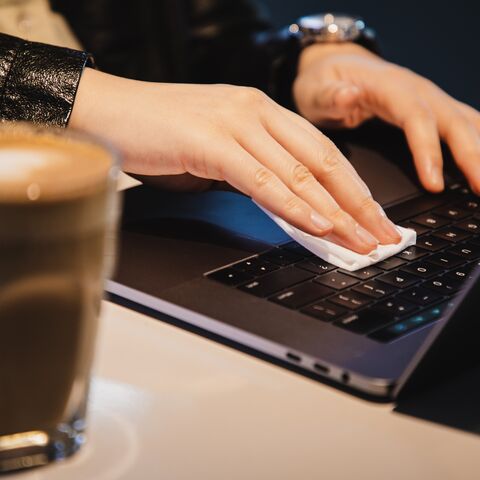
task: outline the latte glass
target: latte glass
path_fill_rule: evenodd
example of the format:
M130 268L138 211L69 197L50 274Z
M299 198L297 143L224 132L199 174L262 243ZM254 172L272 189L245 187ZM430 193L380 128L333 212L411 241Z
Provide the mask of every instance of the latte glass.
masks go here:
M0 473L43 465L72 455L84 443L85 415L98 318L105 279L111 274L114 256L114 240L117 227L119 198L116 189L119 166L117 154L101 142L86 135L54 128L43 128L25 124L0 124Z

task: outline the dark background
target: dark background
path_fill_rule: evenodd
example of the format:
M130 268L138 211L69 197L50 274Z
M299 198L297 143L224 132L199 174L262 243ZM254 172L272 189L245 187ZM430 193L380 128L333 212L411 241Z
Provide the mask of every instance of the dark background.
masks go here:
M306 14L333 11L350 13L362 16L368 25L374 28L378 33L385 56L390 60L408 67L433 80L452 95L480 109L480 40L478 36L480 17L480 0L456 0L445 1L419 0L265 0L263 2L269 9L275 24L281 26L291 23L300 16Z

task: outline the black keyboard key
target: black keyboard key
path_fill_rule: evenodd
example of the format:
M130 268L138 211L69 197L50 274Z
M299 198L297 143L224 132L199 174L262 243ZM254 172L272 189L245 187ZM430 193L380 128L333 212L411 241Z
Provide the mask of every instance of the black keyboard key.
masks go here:
M276 295L269 300L292 309L297 309L315 301L325 298L334 293L334 290L318 284L310 282L307 282L291 288Z
M373 280L357 286L352 289L359 293L361 293L370 297L376 299L384 298L393 293L398 291L397 289L385 283L383 283Z
M230 267L212 273L208 275L208 277L226 285L235 286L247 282L253 278L253 275L248 274L234 269Z
M417 240L417 246L421 248L432 252L436 252L444 248L450 244L443 239L429 235L428 236L424 236L418 239Z
M439 278L425 282L423 286L441 295L453 295L461 289L462 283L460 281L448 278L444 276L439 277Z
M414 288L403 293L399 296L403 299L420 306L426 306L436 302L442 299L442 295L427 289L420 287Z
M480 209L480 200L474 199L470 199L458 203L455 205L464 210L466 210L472 212L479 211Z
M316 257L314 258L310 258L304 261L297 264L296 267L309 271L318 275L324 274L337 268L337 267L321 259L321 258Z
M316 303L305 308L301 312L305 314L320 320L328 322L334 321L349 312L344 308L324 301L322 302Z
M426 195L420 196L394 206L387 209L386 213L390 219L397 223L411 218L412 217L447 204L452 202L455 195L451 195L450 193L439 195ZM464 200L461 198L456 201Z
M280 248L275 248L259 256L260 260L265 260L280 266L287 266L297 262L304 258L300 255L296 254Z
M392 317L401 317L407 314L412 312L418 308L416 305L409 302L399 297L395 297L390 299L386 300L375 305L375 309L385 313Z
M473 264L472 267L466 266L465 268L461 268L455 269L449 272L445 275L445 278L460 282L461 283L471 278L472 278L472 274L473 266L476 264Z
M361 269L354 271L349 271L341 269L339 270L338 271L347 275L352 276L360 280L366 280L374 277L380 274L385 273L381 269L374 267L370 267L362 269Z
M442 207L434 210L432 213L441 217L452 220L452 221L464 219L470 215L470 213L459 208L454 207L450 206L451 207Z
M420 281L419 277L406 273L397 271L395 272L390 272L378 278L378 280L394 287L397 287L402 289L407 288L414 285Z
M375 308L371 308L345 317L333 323L337 326L358 334L367 334L393 322L394 318L388 314Z
M441 318L447 308L451 307L452 303L446 303L439 305L404 320L388 326L385 328L376 331L369 335L370 338L383 342L389 342L398 338L419 328L429 324Z
M294 285L310 279L314 276L312 273L293 267L283 269L279 270L249 282L239 287L243 291L250 293L259 297L267 297L287 288Z
M309 257L314 256L314 254L304 247L298 243L296 242L292 242L281 246L281 248L288 251L301 256L305 258Z
M423 235L423 234L431 232L431 228L427 227L411 222L403 222L399 225L405 228L414 229L417 234L417 236Z
M470 218L472 219L467 219L462 221L455 224L454 223L454 227L467 232L475 234L479 234L480 232L480 221L476 219Z
M436 215L430 214L422 214L412 219L412 222L416 223L425 227L433 229L437 229L445 226L451 223L449 220L440 217Z
M345 289L353 286L360 282L356 279L338 272L330 272L316 279L315 281L326 286L339 290Z
M267 274L279 269L277 265L262 260L257 257L255 257L233 265L232 264L232 268L239 271L247 273L254 276L259 276Z
M329 298L329 302L332 302L338 305L346 308L350 310L356 310L366 306L374 300L368 297L354 291L347 291L334 296Z
M413 261L421 258L428 254L427 250L422 250L422 249L415 246L410 246L399 254L396 256L408 261Z
M389 271L397 268L407 263L406 261L397 257L391 257L387 259L380 262L376 264L376 267L380 268L383 270Z
M456 255L452 254L447 252L443 252L439 253L433 255L428 258L428 262L446 268L444 269L454 268L463 263L466 263L464 259Z
M427 261L421 261L402 267L400 272L405 272L410 273L421 278L430 278L443 272L445 270L441 267Z
M448 241L446 242L455 243L465 240L472 235L455 227L449 227L435 232L434 231L433 236Z
M453 246L445 251L447 252L460 257L467 261L470 260L474 260L480 257L480 246L474 244L469 242L462 244Z

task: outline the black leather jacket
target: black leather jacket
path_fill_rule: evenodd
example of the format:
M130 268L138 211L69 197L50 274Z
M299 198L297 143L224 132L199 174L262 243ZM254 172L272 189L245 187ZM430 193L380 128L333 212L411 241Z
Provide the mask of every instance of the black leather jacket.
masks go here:
M213 83L226 83L259 87L283 104L290 104L290 94L295 68L291 44L286 36L272 30L258 3L246 0L52 0L52 6L67 18L86 50L92 53L100 69L120 76L151 81ZM27 120L65 126L68 122L81 72L92 60L88 54L26 41L0 34L0 118L11 120Z

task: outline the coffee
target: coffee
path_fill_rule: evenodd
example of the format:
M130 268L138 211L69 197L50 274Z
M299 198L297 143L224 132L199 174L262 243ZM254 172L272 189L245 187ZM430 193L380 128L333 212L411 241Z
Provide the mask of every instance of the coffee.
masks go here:
M36 129L32 127L15 126L0 131L0 471L23 467L25 456L19 460L18 450L29 451L29 463L40 464L76 449L80 441L99 309L104 279L112 265L113 251L112 239L116 217L115 170L111 152L98 144L55 130ZM42 433L49 448L31 444L38 432Z

